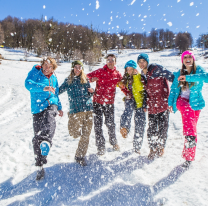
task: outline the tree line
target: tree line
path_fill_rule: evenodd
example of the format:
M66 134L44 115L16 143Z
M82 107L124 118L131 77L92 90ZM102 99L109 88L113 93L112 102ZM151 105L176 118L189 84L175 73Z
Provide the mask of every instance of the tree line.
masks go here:
M0 46L2 43L5 47L20 48L24 48L28 51L32 50L37 53L38 56L45 55L55 55L67 61L74 59L83 59L85 63L92 64L100 60L102 54L102 50L106 52L111 49L118 49L118 53L122 48L151 49L154 51L161 50L167 48L179 48L180 52L182 52L192 46L193 42L193 39L190 33L184 33L180 32L176 34L171 31L162 29L153 29L147 34L146 32L140 33L134 33L128 34L128 32L123 30L116 34L116 33L111 34L107 32L97 30L91 25L90 27L81 25L76 25L68 23L58 22L52 18L46 21L43 18L39 19L28 19L24 20L14 17L8 16L0 22Z

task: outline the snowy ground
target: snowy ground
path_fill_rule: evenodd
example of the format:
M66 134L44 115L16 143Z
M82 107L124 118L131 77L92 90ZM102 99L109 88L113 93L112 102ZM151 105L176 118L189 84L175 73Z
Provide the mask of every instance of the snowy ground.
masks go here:
M143 205L154 206L158 205L179 206L208 206L208 166L207 162L208 148L208 122L207 105L201 112L198 124L198 141L196 159L188 171L183 171L180 165L185 161L181 158L183 142L181 118L179 112L170 115L168 138L164 156L153 161L149 161L147 158L149 151L145 132L143 145L140 156L133 153L132 148L133 133L134 127L133 123L128 139L122 139L119 130L120 117L124 109L123 95L117 87L115 105L115 116L117 136L118 141L121 148L121 152L113 152L112 148L109 143L106 127L104 125L104 134L106 138L106 143L107 153L102 157L97 157L96 152L94 130L92 130L89 147L87 155L87 166L83 168L74 162L74 157L77 146L79 140L73 138L69 136L67 128L67 118L68 102L66 93L60 96L64 113L63 117L57 117L57 128L48 160L45 179L39 182L35 181L36 171L32 146L33 131L32 124L32 116L30 112L30 102L29 93L24 86L24 81L29 71L35 63L33 62L15 61L24 57L24 52L12 51L0 49L1 54L9 56L13 61L7 60L3 60L0 66L0 160L0 205L52 205L56 206L71 205L94 205L99 206L108 205ZM150 62L157 63L162 65L171 71L177 71L181 66L180 57L174 55L174 49L155 53L147 51L150 57ZM117 64L118 70L123 74L124 70L123 67L126 62L131 59L135 60L141 51L135 50L124 50L123 53L118 55ZM70 73L70 63L64 63L58 67L56 73L60 85ZM195 51L198 64L208 70L208 63ZM203 90L204 97L208 106L207 84L205 84ZM88 67L86 67L84 72L88 73Z

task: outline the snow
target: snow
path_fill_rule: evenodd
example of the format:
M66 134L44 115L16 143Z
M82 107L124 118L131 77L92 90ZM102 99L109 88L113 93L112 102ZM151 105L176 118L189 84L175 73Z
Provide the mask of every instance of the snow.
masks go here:
M87 157L87 166L83 168L74 162L74 157L77 146L79 140L69 136L67 127L68 117L68 102L66 92L60 96L64 113L63 117L57 117L57 127L48 159L48 163L45 168L46 176L44 180L35 182L36 172L32 144L33 133L32 122L32 116L30 112L30 96L24 85L24 81L35 62L19 61L24 55L24 50L10 50L0 49L2 55L9 56L11 60L2 60L0 67L0 149L0 205L76 205L107 205L145 205L152 206L161 205L174 206L189 205L206 206L208 201L208 180L207 176L208 168L207 159L208 143L207 126L208 122L207 111L207 105L201 112L198 124L198 141L196 159L188 171L182 170L181 165L184 161L181 157L184 139L182 135L181 113L170 114L168 137L164 156L153 161L147 159L149 149L145 132L143 144L140 157L132 152L133 144L134 125L132 119L132 126L128 139L123 139L119 132L120 117L124 109L123 96L122 92L117 88L115 102L115 117L117 138L121 149L120 152L114 152L109 142L107 128L103 126L107 150L105 156L97 157L96 152L94 129L92 129ZM167 50L153 53L149 50L124 50L118 55L116 50L108 52L117 54L117 69L123 74L123 66L129 59L136 60L139 53L144 52L149 54L150 62L160 64L172 72L177 71L181 66L180 58L175 50ZM63 63L55 70L60 85L69 74L71 66L69 63ZM199 55L203 52L195 49L196 63L208 70L208 61ZM208 103L208 84L204 84L203 93L206 103ZM93 68L94 70L105 64L102 61L101 65ZM88 66L85 66L85 73L89 72ZM36 59L35 55L30 58Z
M96 9L99 9L100 5L99 6L99 2L100 1L96 0Z
M172 22L168 22L167 24L171 27L172 26Z

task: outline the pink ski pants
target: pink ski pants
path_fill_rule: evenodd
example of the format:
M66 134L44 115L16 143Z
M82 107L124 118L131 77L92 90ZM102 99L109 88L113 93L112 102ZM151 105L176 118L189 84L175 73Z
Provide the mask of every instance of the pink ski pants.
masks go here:
M197 144L197 124L199 116L201 110L196 110L196 111L192 109L189 103L189 100L181 97L179 95L179 97L177 100L177 108L181 113L182 117L183 129L183 135L186 136L195 136L196 138L195 140ZM182 157L188 161L192 161L195 159L196 147L196 146L192 148L186 148L186 146L187 140L185 139L183 152L182 153Z

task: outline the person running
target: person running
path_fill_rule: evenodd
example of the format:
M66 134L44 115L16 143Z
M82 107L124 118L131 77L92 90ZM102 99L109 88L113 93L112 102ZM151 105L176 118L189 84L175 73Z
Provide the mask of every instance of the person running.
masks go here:
M205 106L205 102L202 95L202 89L204 80L208 84L208 75L202 67L198 65L196 66L194 54L190 51L184 51L181 56L182 68L178 72L174 73L175 77L174 81L171 87L170 95L168 99L168 104L171 112L175 113L178 109L180 111L182 118L183 130L183 134L185 137L184 147L182 152L182 156L186 161L181 165L187 169L195 158L197 139L197 123L199 118L200 112Z
M89 139L92 127L93 122L92 113L93 107L91 98L93 94L94 90L90 86L90 84L85 75L84 70L83 63L79 60L72 62L72 69L70 74L65 80L59 89L59 95L66 91L68 95L69 107L68 118L69 116L68 126L69 134L75 138L81 137L76 152L75 157L75 161L82 166L87 166L85 159L89 143Z
M118 84L118 85L124 93L126 96L124 99L125 105L125 109L122 115L121 114L120 127L120 132L123 138L127 138L131 125L131 120L133 113L135 113L134 118L135 128L133 144L134 152L138 154L140 154L140 150L142 145L143 140L145 123L146 123L145 117L145 113L143 109L144 90L143 85L141 81L141 74L138 73L137 68L137 64L135 61L131 60L126 63L124 67L125 71L122 80Z
M92 82L96 81L96 85L95 92L93 97L94 119L94 127L96 142L97 149L98 151L97 155L104 155L105 151L105 139L103 133L102 127L103 123L103 113L105 117L105 125L106 125L108 129L109 141L115 151L117 151L120 149L118 144L117 142L115 130L114 113L114 103L116 87L117 83L122 80L122 76L120 72L116 70L116 56L113 54L108 54L106 58L106 64L104 67L87 74L87 76L91 82Z
M62 107L58 97L59 90L57 78L54 74L54 72L57 67L56 61L52 57L48 57L42 60L41 65L34 65L32 69L29 73L25 81L25 86L28 91L29 89L31 100L31 111L33 115L33 123L34 137L32 141L35 157L35 165L39 167L36 179L39 180L44 177L44 173L43 164L47 164L47 156L52 145L52 139L55 133L56 123L55 119L56 115L63 116Z
M167 138L168 127L169 123L169 115L168 104L169 88L168 81L173 82L174 76L171 72L165 69L161 65L155 64L149 64L149 57L147 53L142 53L137 57L137 62L139 66L142 70L141 74L143 75L141 80L144 85L145 93L145 99L144 103L145 111L149 110L148 111L148 125L147 134L150 151L148 158L152 161L155 157L159 157L163 156Z

